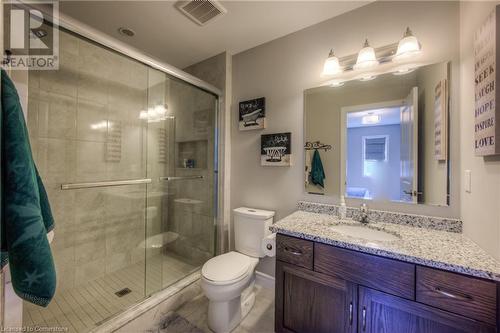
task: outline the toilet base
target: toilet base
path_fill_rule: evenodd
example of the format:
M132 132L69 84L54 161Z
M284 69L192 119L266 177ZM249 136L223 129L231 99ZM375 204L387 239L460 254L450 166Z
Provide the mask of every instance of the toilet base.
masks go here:
M252 281L248 287L244 290L240 296L228 301L209 301L208 312L208 325L210 329L216 333L229 333L243 320L253 307L255 300L254 281Z

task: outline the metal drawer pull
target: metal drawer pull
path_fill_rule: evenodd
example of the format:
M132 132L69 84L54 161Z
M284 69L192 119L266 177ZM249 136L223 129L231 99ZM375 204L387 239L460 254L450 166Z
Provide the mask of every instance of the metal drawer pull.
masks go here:
M291 248L287 246L284 247L285 251L286 251L294 255L298 255L296 256L302 255L302 251Z
M442 288L438 286L439 287L435 287L435 291L440 294L447 297L455 299L467 300L471 300L474 298L471 296L466 294L456 293L455 293L448 291L443 290Z
M366 329L366 307L363 307L362 312L362 330L365 331Z
M142 184L148 184L152 182L152 180L148 178L144 179L135 179L127 180L107 181L95 182L79 183L61 184L61 190L81 189L88 188L108 187L113 186L133 185Z
M161 181L166 181L181 180L198 179L203 179L203 176L199 175L195 176L177 176L159 177L160 182Z
M353 319L353 304L354 303L350 302L349 307L349 323L352 327Z
M365 331L366 329L366 307L363 307L362 312L362 330Z

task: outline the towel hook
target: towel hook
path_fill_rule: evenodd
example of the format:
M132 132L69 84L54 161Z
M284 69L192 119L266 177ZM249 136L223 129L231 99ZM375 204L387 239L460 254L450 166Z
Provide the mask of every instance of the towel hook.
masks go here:
M307 141L304 146L305 151L306 150L309 150L324 149L325 152L332 149L332 146L327 144L322 143L319 141L312 141L314 142Z

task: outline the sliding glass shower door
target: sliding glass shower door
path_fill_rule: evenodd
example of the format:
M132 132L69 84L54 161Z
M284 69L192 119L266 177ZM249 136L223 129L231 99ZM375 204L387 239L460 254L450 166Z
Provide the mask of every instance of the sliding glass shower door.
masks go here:
M57 291L54 299L46 309L24 302L22 323L26 326L67 327L70 332L86 332L149 295L166 287L195 270L214 254L215 180L214 176L216 97L204 91L136 61L69 32L60 31L60 69L56 71L29 71L28 125L34 157L47 189L56 224L54 241L51 245L57 272Z
M200 267L203 263L214 255L215 215L214 158L216 99L213 95L178 80L172 79L160 71L149 68L148 109L141 114L148 124L148 160L147 167L148 177L154 181L147 187L147 223L146 242L147 246L146 265L146 292L150 293L163 288L182 278Z

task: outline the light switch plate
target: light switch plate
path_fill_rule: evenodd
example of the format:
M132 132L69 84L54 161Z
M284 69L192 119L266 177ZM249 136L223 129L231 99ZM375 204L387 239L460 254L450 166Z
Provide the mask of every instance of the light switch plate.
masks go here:
M471 170L465 170L464 185L465 190L467 193L471 193Z

